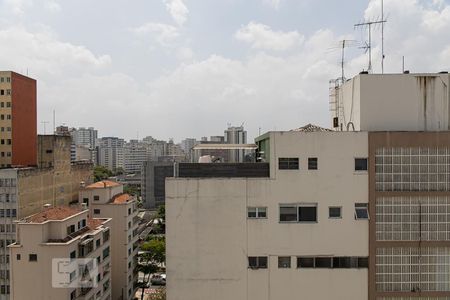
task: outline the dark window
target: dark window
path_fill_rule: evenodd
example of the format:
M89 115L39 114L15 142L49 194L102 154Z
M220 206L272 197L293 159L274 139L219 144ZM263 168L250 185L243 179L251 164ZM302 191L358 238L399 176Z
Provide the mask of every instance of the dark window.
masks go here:
M312 206L299 206L298 209L298 214L299 218L298 221L301 222L316 222L317 220L317 209L316 205Z
M129 208L128 211L128 215L131 215L131 208Z
M267 268L268 262L268 261L267 257L263 256L261 257L248 257L249 268L255 269L260 268Z
M368 257L358 257L358 268L368 268Z
M332 266L332 258L330 257L316 257L315 260L315 268L331 268Z
M351 266L351 261L350 257L333 257L333 268L350 268Z
M2 89L1 91L0 89L0 95L4 95L5 93L6 92Z
M98 239L96 241L96 248L100 247L101 243L101 241L102 240Z
M17 260L21 260L21 254L17 254L16 257Z
M82 219L81 224L82 222L82 226L83 228L86 227L87 223L86 224L86 219Z
M93 212L95 214L100 214L100 209L94 209Z
M71 225L67 227L67 234L69 235L75 232L75 225Z
M280 222L297 222L297 206L280 206Z
M291 268L291 257L289 256L285 256L287 257L278 257L278 268Z
M53 150L46 150L46 153L49 154L53 153Z
M70 258L71 260L76 258L76 250L72 251L70 254Z
M308 158L308 169L311 170L317 170L318 168L318 158Z
M265 207L249 207L247 208L248 218L267 218L267 208Z
M99 196L98 195L94 195L93 199L95 200L93 201L98 201L99 200Z
M335 128L339 127L339 121L338 117L334 117L333 120L333 127Z
M299 159L297 158L279 158L279 169L299 169Z
M6 107L11 107L11 102L6 102Z
M355 171L367 171L368 169L368 162L367 158L355 158Z
M29 261L37 261L37 254L29 254Z
M314 268L314 257L298 257L297 260L297 268Z
M341 207L329 207L329 218L342 218Z
M366 203L355 203L355 219L358 220L365 220L369 219L368 204Z

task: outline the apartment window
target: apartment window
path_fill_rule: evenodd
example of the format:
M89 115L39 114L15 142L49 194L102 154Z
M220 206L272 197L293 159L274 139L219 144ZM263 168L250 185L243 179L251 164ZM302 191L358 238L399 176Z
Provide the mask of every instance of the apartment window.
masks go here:
M298 257L297 260L297 268L314 268L314 257Z
M16 260L21 260L21 254L17 254L16 256Z
M70 258L71 260L76 258L76 250L72 251L70 254Z
M1 129L1 132L3 132L5 131L5 127L1 127L0 131Z
M310 157L309 159L308 157L308 170L317 170L318 168L318 158L314 157Z
M368 268L368 257L323 257L317 256L319 257L297 257L297 268L334 268L338 269L343 268Z
M5 157L5 152L1 152L1 157Z
M95 214L100 214L100 209L94 209L93 212Z
M2 107L4 107L4 102L0 102L0 107L4 108Z
M7 152L6 155L7 157L11 157L12 153L11 152Z
M11 120L11 115L9 114L5 115L7 116L7 120Z
M368 169L368 159L366 158L355 158L355 171L367 171Z
M315 260L315 268L332 268L332 258L330 257L316 257Z
M9 83L11 82L11 78L10 77L6 77L6 82Z
M11 139L7 139L7 144L10 145L11 145Z
M109 258L110 249L109 247L108 247L104 249L103 252L103 260L105 260L108 256Z
M71 225L67 227L67 234L69 235L75 232L76 228L75 230L75 225Z
M358 220L365 220L369 219L368 204L366 203L355 203L355 219Z
M0 77L0 82L3 83L4 81L4 77Z
M278 268L291 268L291 257L289 256L280 257L282 256L278 257Z
M128 222L128 229L132 228L131 227L131 222Z
M96 241L96 248L100 247L101 243L101 241L102 240L98 239Z
M0 95L4 95L5 93L6 92L2 89L1 91L0 89Z
M267 208L265 207L248 207L247 210L247 214L248 218L267 218Z
M317 204L297 204L295 205L280 205L280 222L317 222Z
M128 262L128 269L131 269L131 262Z
M11 132L9 131L11 131L11 127L7 127L7 131Z
M128 215L131 215L131 208L128 208Z
M7 108L11 107L11 102L6 102L6 107L9 107ZM2 107L3 107L3 106L2 105Z
M37 254L29 254L29 261L36 262L37 260Z
M340 207L329 207L329 218L342 218L342 208Z
M279 169L285 170L288 169L299 169L299 159L297 158L279 158Z
M263 268L261 269L266 269L268 265L268 259L266 256L262 256L260 257L248 257L248 260L249 268L256 269Z
M74 272L71 272L69 276L70 276L70 282L71 282L76 279L77 276L76 271L72 271Z
M99 196L98 195L94 195L93 200L95 201L99 201Z
M11 90L9 89L6 90L6 95L11 95Z

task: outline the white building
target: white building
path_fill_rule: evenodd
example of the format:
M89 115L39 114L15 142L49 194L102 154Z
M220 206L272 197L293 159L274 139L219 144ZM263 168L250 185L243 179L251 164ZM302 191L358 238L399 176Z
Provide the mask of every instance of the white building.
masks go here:
M73 136L73 141L76 145L83 146L88 147L86 148L94 149L96 146L96 144L98 133L99 132L92 127L84 128L85 127L81 127L77 129L73 128L71 132L72 138Z
M225 143L232 144L247 144L247 132L245 131L243 126L239 126L241 127L228 127L228 129L224 131L224 139ZM229 162L242 162L244 161L245 153L246 155L245 150L234 150L229 152Z
M112 171L121 168L123 169L124 165L124 147L125 143L124 140L116 137L104 137L98 140L97 154L98 158L98 164L107 168Z
M123 185L116 182L104 180L90 185L80 191L80 201L87 204L89 208L90 215L97 218L112 218L111 226L113 233L111 237L112 258L112 300L132 300L135 293L135 289L134 284L137 280L137 261L138 239L137 229L138 223L137 212L137 202L135 198L123 192Z
M125 172L129 173L133 173L140 172L142 167L143 163L152 159L151 145L135 140L130 140L130 142L125 144L124 149L124 168Z
M9 246L11 270L11 299L15 300L28 299L43 299L50 300L73 299L111 299L111 284L110 231L109 227L111 219L92 219L88 217L88 210L65 207L56 207L47 209L17 222L17 241ZM83 269L77 264L83 262Z

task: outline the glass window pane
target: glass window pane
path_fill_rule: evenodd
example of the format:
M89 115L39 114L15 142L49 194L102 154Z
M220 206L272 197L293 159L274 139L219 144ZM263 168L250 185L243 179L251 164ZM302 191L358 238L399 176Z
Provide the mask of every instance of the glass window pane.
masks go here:
M285 222L296 222L297 220L297 210L296 206L284 206L280 207L280 221Z
M291 257L287 256L288 257L278 257L278 268L290 268L291 266Z
M312 257L298 257L297 260L297 267L300 268L314 268L314 258Z
M302 222L313 222L317 221L317 216L316 211L317 213L317 207L313 206L308 206L306 207L299 207L298 209L299 217L299 221Z

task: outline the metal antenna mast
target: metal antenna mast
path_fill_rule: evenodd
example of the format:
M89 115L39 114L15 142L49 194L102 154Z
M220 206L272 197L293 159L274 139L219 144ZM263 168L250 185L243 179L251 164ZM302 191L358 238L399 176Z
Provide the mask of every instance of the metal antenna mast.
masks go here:
M384 50L384 23L386 22L384 22L381 24L382 40L382 61L381 59L382 74L384 74L384 61L385 57ZM384 0L381 0L381 19L384 21Z
M372 56L371 52L372 48L371 37L371 33L372 25L381 24L385 23L387 21L383 20L380 20L382 21L372 21L359 23L354 25L355 28L360 27L367 27L368 29L368 42L365 43L367 44L361 48L363 48L367 51L368 51L369 60L368 71L370 74L372 71Z

